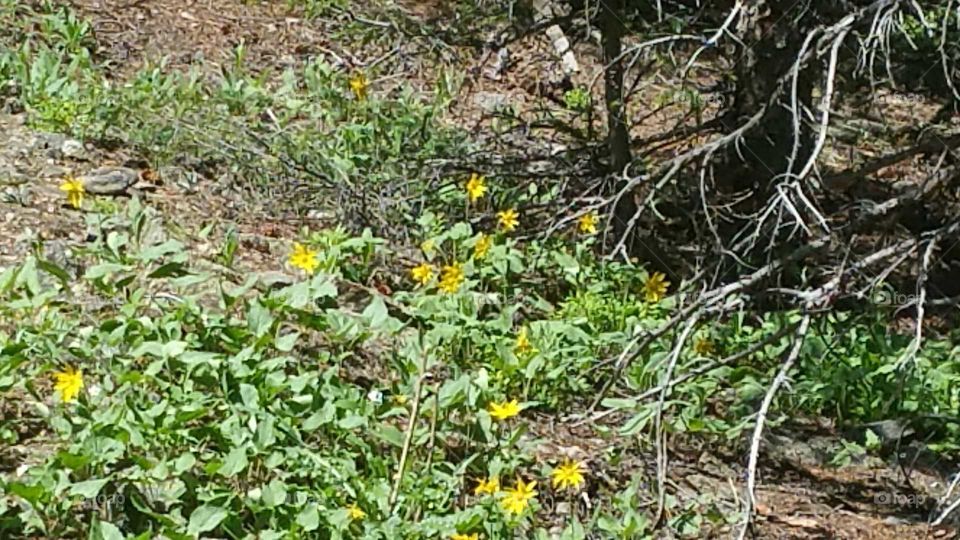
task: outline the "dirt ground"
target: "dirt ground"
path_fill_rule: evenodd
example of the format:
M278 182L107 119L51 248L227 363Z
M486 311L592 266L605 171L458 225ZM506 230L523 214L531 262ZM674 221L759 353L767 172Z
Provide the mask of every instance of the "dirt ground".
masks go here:
M811 431L791 430L769 436L763 447L753 538L944 539L957 538L956 529L927 525L936 498L946 492L947 478L942 469L898 466L894 460L867 460L833 468L826 457L838 444L838 433L826 426ZM72 3L93 22L101 61L109 61L120 81L147 63L167 56L170 68L184 68L199 63L232 63L235 47L244 42L247 62L260 70L279 70L321 53L343 68L362 67L384 56L382 46L351 51L335 37L344 24L389 25L379 20L360 21L348 14L311 20L285 2L244 2L225 0L166 0L159 3L131 0L77 0ZM78 173L124 160L119 154L88 146L79 151L64 137L33 132L24 126L22 116L0 117L0 166L18 170L17 179L0 185L0 268L8 266L29 253L35 240L43 240L52 258L69 258L70 249L82 245L88 235L82 214L65 206L58 186L64 173ZM236 225L241 237L238 266L249 271L276 270L287 246L279 239L294 237L301 223L231 210L230 195L214 189L215 181L203 178L195 192L188 192L173 182L163 182L155 189L141 193L146 203L157 208L168 222L178 224L198 257L210 255L211 247L191 233L212 222ZM438 55L458 65L468 78L451 114L457 123L481 125L491 101L522 108L537 101L545 86L530 82L549 78L560 60L551 51L548 38L541 33L510 43L511 62L493 76L488 75L497 53L478 45L450 45ZM683 501L715 513L733 515L742 497L745 447L733 452L698 441L676 441L671 450L669 490ZM599 435L592 425L575 427L551 417L540 424L543 436L552 445L586 456L600 456L625 442ZM422 39L412 41L384 62L397 62L397 78L381 81L381 87L402 83L429 89L435 57L415 56L424 49ZM444 16L444 3L407 1L398 8L411 19L434 25ZM626 448L635 470L646 470L655 478L655 452L650 448ZM577 50L582 70L576 77L577 84L588 84L597 66L587 45ZM725 524L704 527L711 537L726 538L736 531L736 524ZM614 470L596 472L612 486L622 487L630 479ZM615 417L603 420L616 427Z

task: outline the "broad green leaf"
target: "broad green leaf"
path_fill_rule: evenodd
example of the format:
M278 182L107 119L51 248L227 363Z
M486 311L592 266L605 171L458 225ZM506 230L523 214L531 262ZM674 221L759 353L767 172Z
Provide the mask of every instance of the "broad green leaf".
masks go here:
M316 503L310 503L301 510L296 519L297 524L301 526L306 531L311 531L315 530L319 527L320 519L318 508Z
M287 502L287 493L285 484L281 481L277 479L272 479L262 490L262 501L266 506L271 508L283 505Z
M233 448L224 460L223 464L217 472L221 475L227 477L231 477L245 470L248 465L248 461L245 447L239 446Z
M347 416L338 422L338 426L344 429L353 429L367 424L367 419L363 416L351 413Z
M124 540L125 537L117 526L109 522L101 521L95 518L88 537L89 540Z
M247 314L248 329L258 338L264 336L270 329L275 319L266 308L256 301L252 301Z
M222 507L209 504L204 504L194 510L190 517L187 529L188 534L198 535L199 533L208 532L216 528L228 515L228 511Z
M108 478L104 478L79 482L72 484L68 492L69 495L74 496L78 495L88 499L95 498L104 485L105 485L111 480Z
M299 332L291 332L276 339L275 344L276 349L282 352L288 352L292 350L300 334Z
M240 384L240 394L244 405L251 409L255 410L259 409L259 397L258 390L253 386L246 383Z

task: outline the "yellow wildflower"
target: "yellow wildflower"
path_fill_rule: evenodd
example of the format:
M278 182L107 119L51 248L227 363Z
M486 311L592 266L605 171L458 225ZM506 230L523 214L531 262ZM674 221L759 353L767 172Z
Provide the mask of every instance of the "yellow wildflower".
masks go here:
M347 508L349 517L353 520L360 520L366 517L366 513L355 503L351 503Z
M470 202L472 203L483 197L487 190L487 187L485 183L485 178L474 172L466 184L465 188Z
M654 272L647 280L644 285L644 295L647 302L653 303L657 303L665 296L670 283L671 282L665 280L665 275L660 272Z
M579 232L583 234L596 234L597 230L597 225L599 221L599 218L596 213L592 212L586 214L579 218L578 225Z
M528 329L524 325L520 330L517 336L514 349L516 354L523 354L534 351L528 337Z
M499 225L504 231L509 232L513 231L519 223L518 214L515 209L509 209L497 213L498 221Z
M366 99L369 82L363 73L357 72L349 81L349 85L356 98L361 101Z
M479 479L474 491L474 495L493 494L500 490L500 485L498 477L492 477L488 479Z
M489 404L488 411L493 418L499 421L503 421L519 414L521 410L518 401L515 399L508 402L499 403L493 402Z
M464 280L464 273L461 264L455 263L450 265L443 267L440 280L439 288L446 293L456 293Z
M481 232L474 245L474 258L479 259L485 258L492 244L492 240L491 237Z
M434 272L433 267L426 263L421 263L421 264L411 269L411 277L420 285L425 285L432 279Z
M295 267L303 270L312 275L320 263L317 258L318 252L310 249L298 243L294 243L293 251L289 258L289 263Z
M82 375L82 370L77 370L69 366L64 372L56 372L54 375L56 381L53 388L60 393L61 401L65 403L75 400L84 386Z
M563 464L556 468L552 473L552 483L553 487L558 489L577 488L584 483L584 478L581 463L566 459Z
M715 346L713 342L707 337L701 337L696 340L694 347L694 351L698 354L702 356L708 356L712 355L715 351Z
M522 513L527 507L531 499L536 496L537 492L533 489L536 485L535 480L525 484L523 480L518 478L516 484L513 488L509 488L505 491L506 495L500 502L502 508L507 512L518 515Z
M479 540L478 533L473 533L468 535L466 534L455 534L451 536L450 540Z
M68 203L78 210L81 206L85 192L84 183L78 179L68 176L60 186L60 190L65 192L67 197Z

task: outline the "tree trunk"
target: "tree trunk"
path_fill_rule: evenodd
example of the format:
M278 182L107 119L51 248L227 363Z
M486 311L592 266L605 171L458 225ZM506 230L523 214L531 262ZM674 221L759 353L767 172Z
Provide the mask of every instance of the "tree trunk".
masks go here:
M724 118L724 127L728 132L736 129L767 104L770 97L776 90L779 79L791 70L802 45L811 15L802 13L794 0L758 0L749 4L740 20L737 34L743 38L743 44L738 46L734 71L736 78L735 98L732 109ZM775 176L786 172L794 142L792 113L789 109L790 101L789 87L779 102L768 108L758 125L744 136L740 154L732 147L728 154L729 166L721 184L722 191L736 191L753 189L761 201L772 186L771 179ZM813 81L801 71L798 81L797 95L800 105L811 104ZM813 146L807 130L801 130L800 149L794 169L796 173L809 156Z
M631 161L630 142L624 109L623 96L623 62L615 61L622 51L622 37L625 30L621 21L624 13L624 0L606 0L600 4L600 23L604 64L609 66L604 73L605 91L605 99L608 126L607 143L610 161L608 173L612 179L616 192L623 187L622 175L625 168ZM633 195L627 193L617 204L614 210L614 233L618 240L625 234L628 221L635 215L637 208ZM630 246L629 238L625 245Z

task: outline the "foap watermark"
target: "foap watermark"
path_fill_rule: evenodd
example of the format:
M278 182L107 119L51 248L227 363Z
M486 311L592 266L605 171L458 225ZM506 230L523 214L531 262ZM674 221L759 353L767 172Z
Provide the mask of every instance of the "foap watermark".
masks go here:
M78 506L80 510L85 510L111 514L123 508L128 499L121 490L113 493L99 493L92 497L86 497L78 502ZM151 503L160 500L165 491L159 486L151 486L137 485L136 489L146 501Z
M876 101L881 104L888 105L900 105L921 104L925 102L924 96L897 92L891 92L893 93L880 94L875 96Z
M884 306L906 306L914 304L917 300L917 296L912 294L905 294L885 289L876 289L871 294L871 299L874 304Z
M908 494L893 492L878 492L874 494L874 503L878 505L908 507L920 507L925 505L927 501L927 497L922 494Z
M98 511L103 510L110 511L116 508L121 508L124 504L126 499L123 494L118 492L112 494L100 493L93 497L86 498L80 501L79 506L80 510Z

